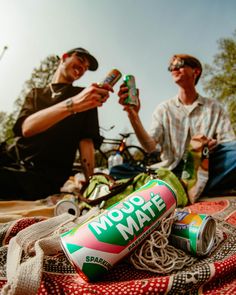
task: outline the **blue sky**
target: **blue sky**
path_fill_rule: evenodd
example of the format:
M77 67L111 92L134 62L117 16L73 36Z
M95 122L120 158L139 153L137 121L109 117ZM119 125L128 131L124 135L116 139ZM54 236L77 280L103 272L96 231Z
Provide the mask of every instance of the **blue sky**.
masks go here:
M211 64L214 56L218 50L217 39L231 37L236 27L236 0L230 0L118 0L0 0L0 53L5 45L9 46L0 60L0 111L11 112L13 108L13 104L20 92L25 81L29 78L34 67L38 67L41 61L47 56L53 54L61 55L65 51L75 47L84 47L97 57L99 64L99 69L95 72L89 72L76 84L86 86L93 82L98 82L113 68L117 68L124 74L133 74L136 78L136 82L139 89L142 106L140 113L144 125L148 130L151 120L151 114L157 104L175 95L177 90L167 70L167 65L170 58L174 53L189 53L199 58L202 62ZM103 107L98 109L101 126L107 128L112 125L116 125L114 129L104 135L111 136L117 136L119 132L132 130L126 115L118 103L116 92ZM200 82L197 90L204 95ZM120 82L113 88L117 93Z

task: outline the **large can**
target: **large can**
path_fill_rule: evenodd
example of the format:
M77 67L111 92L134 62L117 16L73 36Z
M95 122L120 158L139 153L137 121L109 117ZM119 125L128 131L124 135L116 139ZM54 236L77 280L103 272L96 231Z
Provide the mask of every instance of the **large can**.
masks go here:
M132 251L153 231L159 226L161 219L167 216L176 209L176 195L172 188L164 181L155 179L150 181L121 201L105 210L104 212L83 224L61 235L62 246L66 254L73 265L82 278L87 281L94 281L111 269L117 263Z
M99 85L101 85L105 83L107 83L111 85L112 86L114 86L121 77L122 75L120 71L116 69L114 69L110 71L104 79L104 80L99 83Z
M138 94L135 81L135 77L132 75L127 75L125 76L124 77L124 81L126 85L128 88L128 96L125 100L124 102L125 104L134 105L138 105Z
M214 240L216 233L216 223L214 219L210 215L202 214L197 214L186 212L177 212L177 219L172 226L171 234L169 238L171 243L177 247L183 250L196 256L204 256L208 254L212 248L214 244Z

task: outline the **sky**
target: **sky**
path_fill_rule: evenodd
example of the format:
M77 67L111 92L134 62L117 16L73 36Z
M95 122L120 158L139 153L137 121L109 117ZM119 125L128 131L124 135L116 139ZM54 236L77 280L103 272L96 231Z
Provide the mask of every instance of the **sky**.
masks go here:
M148 131L151 121L151 116L156 105L178 93L176 88L167 69L169 58L176 53L187 53L195 56L200 59L203 64L212 64L214 56L218 51L218 39L231 37L236 28L236 0L230 0L100 0L0 0L0 111L9 113L13 110L14 102L20 93L26 80L30 78L34 68L39 66L41 61L49 55L56 54L60 56L66 51L75 47L83 47L90 51L99 61L99 69L95 72L88 71L75 85L88 86L92 83L101 81L111 69L116 68L120 70L123 75L130 74L134 75L139 89L141 102L140 116L144 126ZM121 80L114 87L114 92L106 103L99 110L99 119L101 127L105 129L115 126L111 131L101 131L107 137L118 137L119 133L133 131L126 114L118 103L118 98L117 94ZM200 81L197 90L204 95ZM9 47L4 51L5 46Z

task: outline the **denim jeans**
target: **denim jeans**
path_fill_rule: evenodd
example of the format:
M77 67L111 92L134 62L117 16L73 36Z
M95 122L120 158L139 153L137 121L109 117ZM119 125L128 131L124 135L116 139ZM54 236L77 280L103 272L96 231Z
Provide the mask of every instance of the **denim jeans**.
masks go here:
M210 155L209 160L209 178L207 184L205 188L205 192L214 192L218 193L231 190L236 188L236 141L233 141L225 143L219 144L213 151Z

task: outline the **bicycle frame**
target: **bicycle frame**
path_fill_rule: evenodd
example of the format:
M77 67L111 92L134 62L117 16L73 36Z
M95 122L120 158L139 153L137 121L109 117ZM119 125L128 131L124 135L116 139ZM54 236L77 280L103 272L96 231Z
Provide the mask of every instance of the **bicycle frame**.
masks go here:
M151 164L157 163L159 161L159 152L155 152L149 153L145 152L140 146L132 145L127 144L127 138L129 138L131 134L135 134L133 133L120 134L121 138L119 139L107 138L103 138L102 144L100 148L96 150L95 155L95 167L106 168L108 167L108 159L111 154L115 154L118 150L120 152L124 160L124 162L140 166L145 167ZM102 149L102 145L112 145L112 147L107 149ZM79 169L81 165L75 165L75 171L80 171Z
M105 138L104 137L102 144L105 144L118 145L117 151L121 152L122 153L126 147L127 146L126 143L128 136L129 138L131 134L132 134L134 133L129 133L121 134L122 133L118 134L123 138L119 139Z

